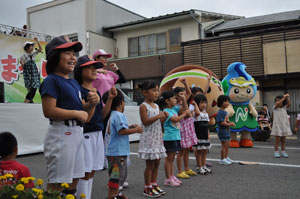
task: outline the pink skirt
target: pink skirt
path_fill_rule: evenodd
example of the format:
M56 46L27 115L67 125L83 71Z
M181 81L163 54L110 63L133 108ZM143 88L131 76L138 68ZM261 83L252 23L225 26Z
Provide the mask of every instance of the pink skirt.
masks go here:
M180 125L181 143L181 148L189 148L192 146L197 144L198 140L195 132L194 123L194 118L192 117L188 118L185 118L180 121Z

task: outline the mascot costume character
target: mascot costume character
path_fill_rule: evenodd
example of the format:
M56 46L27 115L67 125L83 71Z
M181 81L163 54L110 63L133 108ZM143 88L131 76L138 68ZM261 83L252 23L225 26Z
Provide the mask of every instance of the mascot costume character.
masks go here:
M170 71L163 79L160 85L160 92L168 90L172 90L173 87L183 87L183 84L179 80L185 78L187 85L191 88L195 86L203 89L207 84L209 74L211 74L211 78L208 90L206 96L208 101L207 112L209 114L210 120L209 124L213 125L215 122L214 118L218 112L217 101L218 96L224 94L221 82L220 82L218 77L214 73L207 69L203 67L196 65L184 65L176 68Z
M224 89L224 93L229 96L231 105L225 110L228 112L229 120L237 125L234 127L230 127L231 137L230 143L230 147L236 148L241 147L253 147L253 143L250 138L250 132L254 132L258 130L258 124L256 118L258 113L250 101L250 100L254 98L257 90L256 82L254 80L245 70L246 69L246 65L240 62L236 62L229 65L227 69L228 73L226 77L222 80L222 84ZM237 141L237 132L240 132L241 134L240 142Z

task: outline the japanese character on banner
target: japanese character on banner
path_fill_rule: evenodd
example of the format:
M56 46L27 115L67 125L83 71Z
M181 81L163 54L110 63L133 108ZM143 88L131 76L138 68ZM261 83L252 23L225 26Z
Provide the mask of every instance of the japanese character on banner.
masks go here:
M11 84L15 82L13 81L18 81L19 77L18 70L19 69L17 65L17 59L12 56L13 55L8 55L8 58L6 59L1 59L0 72L1 79L6 83ZM2 71L1 69L2 67Z

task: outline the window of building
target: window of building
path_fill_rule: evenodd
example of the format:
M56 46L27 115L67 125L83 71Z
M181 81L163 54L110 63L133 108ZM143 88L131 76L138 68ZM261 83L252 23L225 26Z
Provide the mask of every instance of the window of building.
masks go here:
M172 51L176 51L180 50L181 34L181 28L175 28L177 29L173 29L169 30L169 49L172 53Z
M166 37L166 33L162 33L158 34L154 34L142 36L131 38L128 39L128 55L129 57L140 56L159 54L167 52Z

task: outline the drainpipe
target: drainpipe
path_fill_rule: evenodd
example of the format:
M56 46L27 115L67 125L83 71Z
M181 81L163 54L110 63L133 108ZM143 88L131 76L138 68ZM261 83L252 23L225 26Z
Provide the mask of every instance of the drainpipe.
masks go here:
M199 39L204 39L204 30L203 30L201 22L195 17L194 13L195 12L191 10L190 13L190 17L191 15L192 19L198 23L198 29Z

